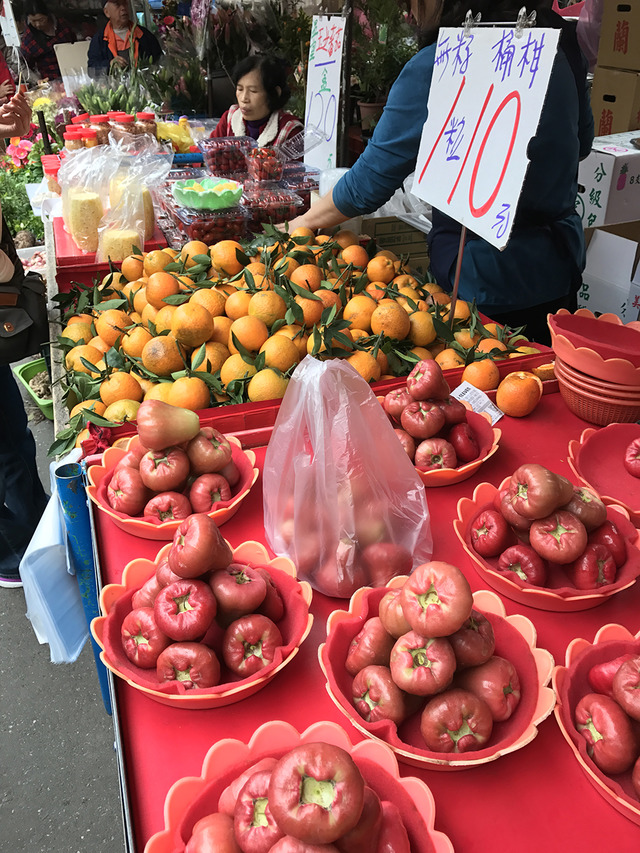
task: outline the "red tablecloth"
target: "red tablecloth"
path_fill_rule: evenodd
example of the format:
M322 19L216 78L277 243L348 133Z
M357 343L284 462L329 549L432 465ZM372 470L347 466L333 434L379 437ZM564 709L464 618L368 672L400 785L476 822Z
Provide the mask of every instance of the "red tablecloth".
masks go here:
M640 829L616 811L599 796L577 764L552 715L541 726L537 738L521 750L479 768L455 772L423 770L401 763L401 774L419 776L430 786L436 800L436 828L446 833L460 853L488 853L497 849L520 853L562 851L636 853L640 848ZM268 687L240 703L212 711L173 710L151 700L117 679L117 711L120 717L127 782L138 853L142 852L149 837L163 827L163 805L168 788L180 777L200 774L203 758L214 740L229 736L247 741L258 725L272 719L285 719L301 730L319 719L333 720L345 726L353 743L362 738L330 701L317 659L317 646L324 640L327 614L346 603L314 593L314 625L298 656ZM568 476L567 443L589 425L570 414L557 393L545 396L532 416L522 420L505 418L499 423L503 433L499 452L471 479L452 487L428 490L434 540L434 558L451 561L464 570L474 591L483 585L455 536L451 523L459 497L470 496L478 482L488 481L496 485L523 461L537 461ZM640 583L599 607L582 612L559 614L532 609L505 599L507 614L522 613L532 620L538 632L538 645L551 651L557 663L563 663L568 641L579 636L592 640L600 625L618 621L635 633L640 626ZM98 511L96 521L103 583L118 581L127 562L136 556L155 557L161 543L129 537ZM238 514L221 529L233 547L248 539L263 540L261 478ZM257 450L257 459L262 464L264 450Z

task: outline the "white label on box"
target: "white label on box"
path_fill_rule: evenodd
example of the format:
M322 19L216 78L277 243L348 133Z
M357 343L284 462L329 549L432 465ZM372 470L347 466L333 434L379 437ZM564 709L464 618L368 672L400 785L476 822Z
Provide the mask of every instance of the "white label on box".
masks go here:
M593 150L588 157L579 164L579 190L576 202L576 209L581 218L584 227L598 227L605 224L605 218L613 169L615 164L613 160Z
M451 396L470 405L473 411L477 413L486 412L491 418L492 424L494 424L503 417L503 413L490 399L485 393L469 383L464 381L451 392Z

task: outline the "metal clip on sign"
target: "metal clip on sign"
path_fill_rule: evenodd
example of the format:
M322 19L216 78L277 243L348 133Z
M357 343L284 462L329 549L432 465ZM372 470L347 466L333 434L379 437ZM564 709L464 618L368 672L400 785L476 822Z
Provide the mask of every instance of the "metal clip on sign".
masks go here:
M468 9L463 27L465 38L470 38L473 27L482 26L490 26L494 27L503 26L513 26L513 22L481 22L481 12L474 17L471 11ZM521 38L526 28L534 27L536 24L537 14L534 10L528 15L524 5L519 11L515 25L515 38Z

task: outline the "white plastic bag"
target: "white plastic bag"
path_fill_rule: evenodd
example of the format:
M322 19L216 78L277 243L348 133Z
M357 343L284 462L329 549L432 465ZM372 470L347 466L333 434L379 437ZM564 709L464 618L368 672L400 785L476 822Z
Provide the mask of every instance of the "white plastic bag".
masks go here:
M267 542L276 554L290 557L297 566L299 578L310 582L320 593L346 598L361 586L382 586L394 575L406 574L432 556L432 540L425 488L367 382L346 362L339 359L320 361L308 355L294 372L279 412L266 453L263 477L264 522Z

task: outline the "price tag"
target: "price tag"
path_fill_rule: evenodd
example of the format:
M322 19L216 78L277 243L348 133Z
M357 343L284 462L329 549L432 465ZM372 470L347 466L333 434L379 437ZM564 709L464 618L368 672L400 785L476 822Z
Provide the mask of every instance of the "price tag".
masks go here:
M340 16L329 17L315 15L312 20L307 77L305 120L305 127L315 127L324 134L324 141L305 154L304 162L308 165L325 170L335 168L336 163L338 112L341 84L341 71L345 23L346 19Z
M428 118L423 128L412 192L500 249L506 246L512 229L518 200L528 165L527 147L537 128L558 44L559 29L526 29L517 37L515 28L472 28L467 35L464 29L443 28L440 32L436 49L433 79L428 100Z
M477 413L486 412L491 418L492 425L496 423L503 417L503 413L491 400L485 393L469 383L464 381L451 392L451 396L470 405L473 411Z

